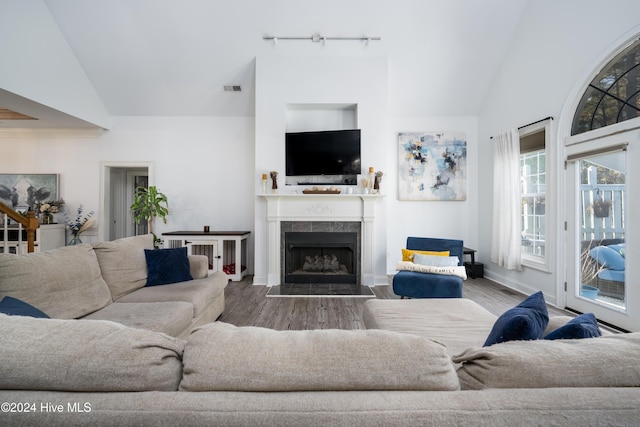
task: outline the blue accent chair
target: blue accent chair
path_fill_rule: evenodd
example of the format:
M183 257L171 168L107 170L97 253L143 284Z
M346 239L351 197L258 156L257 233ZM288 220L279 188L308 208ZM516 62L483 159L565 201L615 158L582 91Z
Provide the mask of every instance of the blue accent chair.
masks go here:
M462 298L463 279L457 276L409 271L400 271L393 277L393 291L402 298ZM463 240L429 238L407 237L406 249L429 251L449 251L451 256L457 256L459 259L459 266L463 265L464 257Z

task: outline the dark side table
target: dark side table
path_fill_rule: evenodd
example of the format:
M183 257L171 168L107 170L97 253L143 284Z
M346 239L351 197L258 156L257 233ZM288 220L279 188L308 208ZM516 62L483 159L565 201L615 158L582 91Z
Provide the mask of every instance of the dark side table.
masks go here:
M477 250L465 247L463 249L463 256L470 255L471 262L464 262L466 270L468 276L474 279L477 278L483 278L484 274L483 267L483 263L475 263L475 254Z

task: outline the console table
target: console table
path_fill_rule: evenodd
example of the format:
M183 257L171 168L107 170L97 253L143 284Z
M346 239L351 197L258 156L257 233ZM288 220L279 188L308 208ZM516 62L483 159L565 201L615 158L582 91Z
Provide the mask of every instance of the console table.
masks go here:
M224 271L232 281L240 281L243 277L247 275L247 240L251 231L175 231L162 233L165 238L165 247L173 248L186 246L188 254L193 255L204 255L208 257L209 261L209 269L210 273L217 271Z

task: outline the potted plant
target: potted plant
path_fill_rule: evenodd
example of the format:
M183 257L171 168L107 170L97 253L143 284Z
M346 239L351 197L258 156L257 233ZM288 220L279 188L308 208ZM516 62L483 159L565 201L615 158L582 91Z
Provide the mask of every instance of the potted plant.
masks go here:
M38 202L34 207L35 212L40 215L41 220L41 224L53 224L54 219L53 214L59 213L62 207L65 203L63 199L58 200L54 200L43 202Z
M94 211L90 211L88 214L83 214L83 206L84 205L80 204L77 210L76 216L72 220L65 212L66 224L72 236L72 238L68 243L69 246L76 245L82 243L82 241L80 238L80 234L87 230L93 225L93 221L89 218L93 217Z
M611 201L605 200L604 197L604 192L601 192L599 188L596 189L595 199L590 207L593 211L595 218L605 218L609 216L611 205Z
M154 235L154 244L157 244L159 240L152 231L152 224L155 217L161 218L163 223L167 223L166 217L169 213L168 200L166 195L158 191L157 186L149 186L148 188L144 187L138 187L135 192L133 202L130 208L135 223L138 224L144 220L148 221L148 232Z
M611 203L610 201L606 201L602 199L599 199L593 202L593 208L594 214L596 218L606 218L608 217L610 212Z

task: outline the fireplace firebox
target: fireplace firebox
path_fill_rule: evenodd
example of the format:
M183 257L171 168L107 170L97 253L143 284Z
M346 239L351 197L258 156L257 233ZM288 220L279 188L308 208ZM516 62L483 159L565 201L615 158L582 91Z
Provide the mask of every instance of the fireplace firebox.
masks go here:
M352 232L284 232L285 257L284 262L284 283L321 283L358 284L357 262L358 233Z

